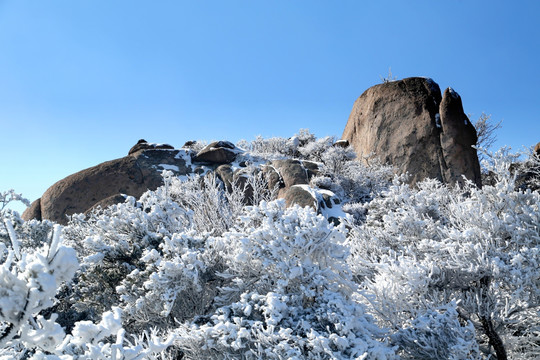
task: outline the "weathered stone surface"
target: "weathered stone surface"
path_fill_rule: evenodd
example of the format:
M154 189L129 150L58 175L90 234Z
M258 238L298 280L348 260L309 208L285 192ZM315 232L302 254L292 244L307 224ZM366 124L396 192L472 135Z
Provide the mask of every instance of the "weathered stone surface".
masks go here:
M197 143L197 141L193 140L188 140L190 141L186 141L182 147L185 148L193 148Z
M226 164L218 166L215 170L215 173L218 178L223 182L228 191L231 191L232 187L233 179L233 171L231 165Z
M277 185L278 189L285 186L282 179L276 169L270 164L265 164L262 168L263 173L268 184L269 189L274 189Z
M155 189L162 184L161 171L165 169L172 170L178 174L186 174L192 171L184 158L188 155L181 156L180 151L176 150L141 149L134 152L126 157L106 162L71 175L59 181L50 187L41 197L40 206L41 218L37 216L38 211L29 209L22 214L23 219L28 220L33 218L48 219L64 225L67 221L66 215L85 212L101 201L108 198L112 199L119 194L126 194L137 198L150 189Z
M253 203L254 190L248 180L250 175L256 176L256 174L261 170L257 169L252 172L252 170L248 168L240 168L235 170L233 174L233 179L236 186L243 190L244 194L244 203L247 205L252 205Z
M539 157L540 157L540 142L538 143L537 143L534 149L535 154Z
M38 198L38 199L32 202L30 206L24 212L22 217L26 220L35 219L41 220L42 219L41 212L41 198Z
M308 177L307 172L305 168L300 161L296 160L286 159L288 160L276 160L272 161L272 165L279 174L283 182L285 187L288 188L294 185L304 184L308 184Z
M193 160L195 162L218 164L227 164L232 162L240 151L235 145L227 141L217 141L211 143L205 147L197 153Z
M166 144L158 144L148 143L145 139L141 139L129 150L128 155L129 155L133 154L139 151L142 151L150 149L174 149L174 147L170 145Z
M305 168L308 180L309 181L310 181L312 177L317 175L319 172L319 168L317 164L315 162L307 161L305 161L305 160L301 162L303 167Z
M90 208L84 212L87 214L99 208L104 209L112 205L113 205L125 202L126 198L126 195L121 194L117 194L106 198L99 201Z
M284 197L287 207L295 205L299 205L300 207L304 207L308 206L312 208L316 211L318 210L317 201L309 191L298 185L294 185L287 189Z
M457 182L462 183L462 175L481 187L481 172L476 150L472 146L477 144L477 134L475 129L464 112L460 95L448 87L444 92L440 107L440 119L442 130L440 134L440 141L443 155L441 161L441 172L445 181L451 183Z
M466 148L476 143L476 133L470 122L466 125L460 100L447 98L451 93L449 89L443 104L439 86L433 80L424 78L408 78L373 86L367 90L356 100L342 137L350 142L360 160L376 155L381 161L394 165L401 173L408 172L410 175L410 183L413 184L426 178L435 178L446 183L462 182L462 173L480 185L480 174L476 152ZM459 120L463 125L458 126Z

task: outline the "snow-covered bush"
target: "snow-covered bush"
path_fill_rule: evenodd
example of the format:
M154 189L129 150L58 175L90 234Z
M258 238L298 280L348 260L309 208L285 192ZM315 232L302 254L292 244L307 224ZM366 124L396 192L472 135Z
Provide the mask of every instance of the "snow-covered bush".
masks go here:
M355 286L351 279L346 260L348 253L344 245L346 231L344 226L336 228L324 218L308 208L303 209L296 207L286 209L282 200L247 208L234 230L212 240L211 247L219 249L226 263L225 270L219 275L227 280L216 300L220 306L205 318L180 327L177 343L190 358L214 358L335 359L366 358L389 359L395 358L394 350L379 339L384 335L365 312L364 307L353 299Z
M454 303L463 327L472 322L476 332L476 340L485 357L492 354L504 359L507 353L520 358L535 358L539 355L538 332L540 301L540 210L540 193L515 190L515 177L509 169L514 159L501 152L493 156L490 170L496 174L496 183L479 189L469 183L463 188L451 189L433 180L426 180L413 189L404 184L395 184L372 201L365 204L366 214L365 221L353 229L349 241L353 256L349 259L356 278L364 289L365 299L371 305L372 313L381 324L400 334L431 312ZM393 336L405 355L410 352L406 344L400 343L401 336ZM451 343L446 335L439 341ZM438 358L448 358L448 353Z
M297 134L289 138L274 137L266 139L258 135L252 142L244 140L239 141L237 146L249 152L252 156L259 157L269 160L288 158L295 158L319 162L322 161L322 154L334 144L336 138L329 136L318 139L307 129L301 129Z
M505 151L486 155L485 168L492 180L480 189L468 182L461 187L448 187L435 180L425 180L412 188L390 167L371 161L366 164L354 160L351 149L334 147L328 139L317 139L306 130L289 139L257 140L259 155L244 153L245 166L231 185L212 176L176 177L165 171L163 186L136 199L127 197L125 202L84 215L74 215L64 228L47 221L25 221L4 205L9 201L19 201L23 198L11 190L0 195L0 359L209 359L292 359L537 359L540 355L540 195L534 187L539 167L538 157L522 159ZM311 179L311 186L330 190L339 196L343 209L354 216L345 216L337 227L309 208L285 207L283 200L273 201L275 195L257 165L287 156L318 161L319 174Z
M419 316L412 320L406 327L399 330L393 337L394 342L400 345L402 352L402 359L426 360L439 359L459 360L472 359L481 359L480 352L475 338L476 334L472 322L464 323L460 320L454 304L449 304L437 309L428 309L426 313Z

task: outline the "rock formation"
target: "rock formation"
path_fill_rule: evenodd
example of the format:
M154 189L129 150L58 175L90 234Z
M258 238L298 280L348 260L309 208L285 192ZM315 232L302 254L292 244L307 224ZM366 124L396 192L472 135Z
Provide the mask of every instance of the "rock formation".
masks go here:
M136 146L131 149L128 156L122 158L109 161L73 174L59 181L46 190L41 198L33 202L31 206L23 213L22 218L26 220L33 219L46 219L63 224L67 222L67 215L85 212L101 201L103 205L109 205L121 201L121 193L139 198L147 189L155 189L162 184L161 169L173 170L179 174L191 173L190 158L184 150L175 150L170 146L165 148L139 142ZM140 149L134 149L139 145Z
M211 143L198 152L195 157L194 161L198 162L214 164L226 164L231 162L235 159L237 154L239 150L235 145L230 142L226 141L217 141Z
M373 156L396 167L400 173L409 172L410 180L411 185L426 178L435 178L445 183L463 183L462 175L481 187L480 167L474 146L477 140L476 131L463 111L461 99L457 93L450 88L445 91L443 97L438 85L431 79L414 77L377 85L365 91L355 102L341 139L349 141L360 159L366 159Z
M220 141L210 144L197 153L191 149L192 143L181 149L175 149L169 145L149 143L140 139L137 144L130 149L126 157L109 161L73 174L59 181L53 185L22 214L23 220L38 219L46 219L63 224L67 223L69 214L87 213L98 207L105 207L125 201L126 195L138 198L148 190L153 190L162 185L162 170L171 170L177 175L214 174L224 184L226 191L232 191L232 183L244 190L245 204L251 204L254 190L246 183L249 170L246 167L246 161L233 162L242 151L229 142ZM288 160L273 160L255 169L265 175L269 189L278 189L278 198L284 198L288 207L293 205L308 206L319 212L330 207L338 202L321 201L322 197L317 191L305 190L312 176L318 173L318 165L310 161Z

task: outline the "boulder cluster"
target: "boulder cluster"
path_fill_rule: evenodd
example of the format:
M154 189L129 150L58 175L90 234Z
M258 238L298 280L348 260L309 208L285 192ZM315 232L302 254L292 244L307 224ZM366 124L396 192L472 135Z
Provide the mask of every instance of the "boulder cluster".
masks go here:
M428 78L413 77L397 81L386 82L369 88L356 100L341 139L333 146L353 147L359 160L369 162L369 158L376 157L384 163L392 165L399 173L408 173L411 186L426 178L434 178L448 184L461 184L467 179L481 187L481 172L476 152L477 132L464 112L461 97L453 89L447 88L442 95L438 84ZM127 156L83 170L55 183L22 214L24 219L48 219L62 224L67 222L69 215L88 212L98 207L105 207L125 200L125 195L139 197L146 191L155 189L162 184L161 171L169 170L178 175L213 175L218 177L228 191L232 191L233 184L239 184L245 191L245 203L251 203L252 189L245 185L247 168L246 162L237 160L244 152L229 141L215 141L200 149L196 141L188 141L179 150L168 144L153 144L141 139L129 151ZM264 173L269 189L277 190L279 198L285 199L287 205L309 206L318 211L336 206L340 201L329 191L309 187L310 179L319 172L318 164L308 161L288 159L269 161L264 164L259 164L257 170ZM534 148L540 158L540 143Z
M250 205L251 195L249 186L244 186L248 169L246 161L237 161L237 156L245 152L228 141L214 141L198 151L193 150L195 142L188 142L179 150L168 144L153 144L141 139L129 151L127 156L106 162L71 175L55 183L22 214L23 219L46 219L62 224L66 224L70 215L89 212L98 207L102 208L125 201L126 195L138 198L148 190L154 190L163 183L162 173L165 169L171 171L176 175L191 175L216 176L227 190L231 192L234 183L245 191L245 203ZM294 205L309 206L318 211L338 203L337 198L327 190L311 191L307 185L313 175L318 173L318 165L312 162L289 159L270 161L256 169L263 172L269 189L277 191L278 198L284 198L288 206Z

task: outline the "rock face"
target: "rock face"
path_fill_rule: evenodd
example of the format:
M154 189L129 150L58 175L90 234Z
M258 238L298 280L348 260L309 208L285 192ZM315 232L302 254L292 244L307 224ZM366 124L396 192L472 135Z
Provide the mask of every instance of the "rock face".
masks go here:
M476 152L471 146L476 144L477 138L476 131L463 111L461 99L457 93L450 88L445 91L443 97L438 85L431 79L415 77L376 85L365 91L355 102L341 139L348 140L361 160L373 156L396 167L400 173L408 172L410 176L410 183L413 184L426 178L435 178L448 184L463 183L462 174L481 187L480 168Z
M540 158L540 142L538 143L537 143L534 149L534 154L535 152L536 156Z
M124 194L136 197L140 197L147 189L155 189L162 184L161 172L157 170L172 170L179 174L186 174L192 171L186 160L189 156L182 156L181 150L172 150L164 148L158 149L151 147L146 149L130 150L131 155L118 159L109 161L73 174L59 181L53 185L23 213L22 218L26 220L33 219L48 219L64 225L67 221L66 215L85 212L100 202L104 205L109 205L122 201L120 194Z

